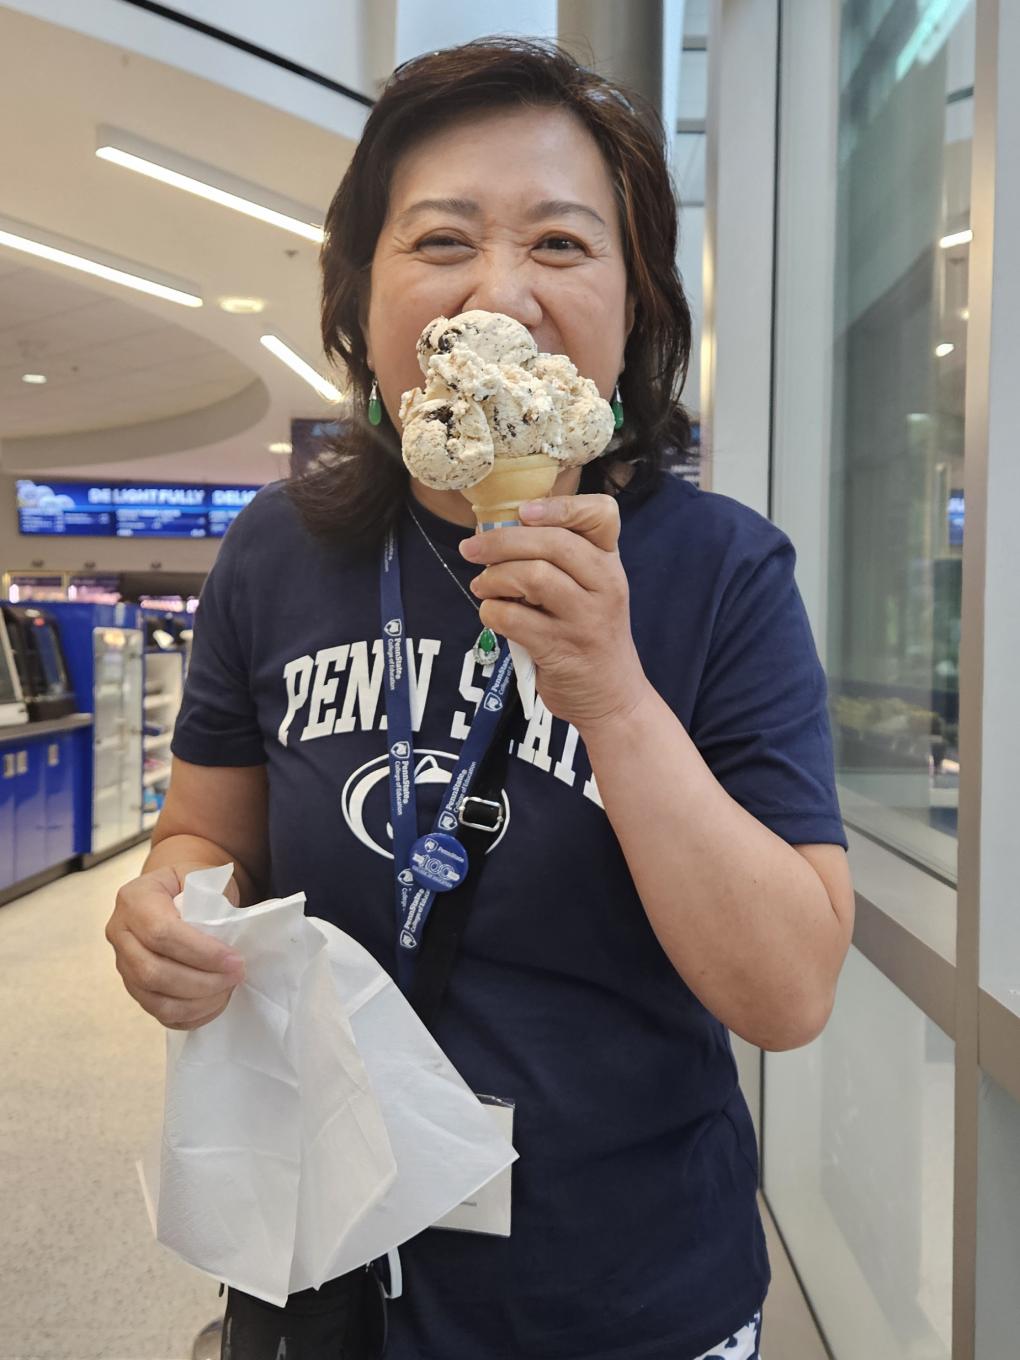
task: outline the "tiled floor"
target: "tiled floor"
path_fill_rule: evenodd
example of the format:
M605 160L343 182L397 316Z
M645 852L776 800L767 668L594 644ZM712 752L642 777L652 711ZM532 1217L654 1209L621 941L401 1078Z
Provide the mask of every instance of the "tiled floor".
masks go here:
M188 1360L194 1335L218 1312L217 1285L170 1256L152 1237L134 1165L160 1125L162 1102L164 1031L125 994L103 933L118 886L139 871L145 852L138 848L88 871L72 875L0 909L0 1032L3 1048L0 1112L0 1360ZM825 1355L779 1244L767 1220L775 1279L764 1315L764 1360L825 1360Z

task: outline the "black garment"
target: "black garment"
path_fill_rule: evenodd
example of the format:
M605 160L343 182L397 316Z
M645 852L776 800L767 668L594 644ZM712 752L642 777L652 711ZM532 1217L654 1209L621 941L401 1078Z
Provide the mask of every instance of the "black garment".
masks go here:
M360 1270L325 1283L319 1290L309 1289L290 1296L285 1309L231 1289L223 1325L221 1360L327 1360L380 1360L385 1346L385 1305L381 1283L373 1271Z

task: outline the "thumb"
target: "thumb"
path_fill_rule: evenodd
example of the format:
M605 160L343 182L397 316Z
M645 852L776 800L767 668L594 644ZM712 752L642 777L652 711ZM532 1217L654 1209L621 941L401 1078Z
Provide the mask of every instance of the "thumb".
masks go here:
M616 552L620 530L620 517L618 504L613 497L603 494L580 494L572 496L559 496L523 503L519 511L521 523L528 526L559 527L575 532L605 552Z

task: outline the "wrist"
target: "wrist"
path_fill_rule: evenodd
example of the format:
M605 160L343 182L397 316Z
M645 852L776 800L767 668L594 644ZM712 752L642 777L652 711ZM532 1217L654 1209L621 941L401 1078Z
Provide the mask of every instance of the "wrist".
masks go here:
M590 758L600 748L612 747L619 740L632 741L636 726L642 723L662 705L662 700L641 670L636 681L627 686L617 699L607 705L605 709L575 724Z

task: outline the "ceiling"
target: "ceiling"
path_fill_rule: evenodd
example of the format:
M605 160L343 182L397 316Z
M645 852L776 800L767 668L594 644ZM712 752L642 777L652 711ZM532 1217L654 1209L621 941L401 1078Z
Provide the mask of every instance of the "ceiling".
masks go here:
M117 297L100 295L78 282L70 271L48 273L36 268L19 266L14 251L0 254L0 433L5 437L63 434L132 424L191 412L236 394L256 380L256 375L233 354L191 330L148 313ZM28 385L22 380L25 373L46 374L47 385Z
M325 373L318 331L318 270L315 244L95 158L97 127L108 124L265 188L266 192L325 209L354 150L349 139L172 67L0 6L0 172L5 216L189 283L205 300L202 308L185 308L0 247L0 469L7 472L102 471L103 475L151 475L260 480L279 475L279 463L266 450L270 442L287 440L293 416L320 416L330 407L259 344L259 336L270 329ZM226 295L259 296L267 305L260 316L230 316L216 305ZM45 372L46 385L24 385L24 372Z

